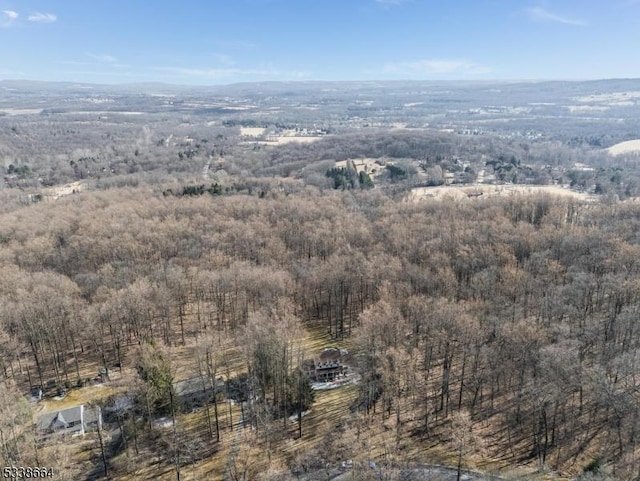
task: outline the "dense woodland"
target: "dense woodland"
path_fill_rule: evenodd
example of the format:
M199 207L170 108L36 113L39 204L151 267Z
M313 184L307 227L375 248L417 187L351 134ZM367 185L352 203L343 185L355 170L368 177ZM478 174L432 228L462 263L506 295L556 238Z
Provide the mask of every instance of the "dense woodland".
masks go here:
M283 193L276 183L261 193L166 197L161 189L139 188L80 193L57 201L19 208L1 216L0 237L2 331L1 454L4 464L56 463L57 470L75 472L34 440L22 394L32 385L45 385L47 392L84 385L102 366L125 379L135 403L116 412L120 435L110 444L90 443L88 463L97 475L126 476L134 465L153 459L178 473L205 458L225 455L222 465L228 479L285 479L292 469L322 468L319 458L334 462L366 455L363 443L340 444L342 450L334 451L337 432L362 438L387 429L388 443L380 462L428 460L407 453L435 443L467 460L487 459L502 467L524 465L570 474L606 467L619 480L639 477L640 402L638 312L640 308L640 213L637 204L584 204L568 199L527 196L459 202L398 203L379 191L324 191L300 185L297 192ZM297 406L314 407L300 364L308 356L303 340L311 331L352 348L362 380L352 391L350 409L334 413L329 432L305 432L305 424L286 420ZM176 424L169 435L150 424L153 417L181 415L171 395L172 380L204 374L228 381L218 401L196 415L194 425ZM240 401L245 422L232 429L218 421L228 396ZM295 451L287 444L300 434L313 442ZM239 436L247 441L229 452L217 447Z
M637 80L601 82L487 85L418 83L266 84L205 88L149 86L146 95L133 88L1 82L0 103L0 454L1 465L52 466L59 479L121 479L330 480L347 470L351 479L404 479L396 468L441 465L476 469L510 479L640 480L640 334L636 323L640 313L640 164L637 152L611 156L604 149L620 141L640 138L637 101L612 105L608 96L640 90ZM82 403L102 408L104 427L81 438L45 437L34 426L41 413ZM350 353L351 383L329 392L315 387L309 367L325 347ZM546 186L571 196L506 194L494 197L475 191L482 182L497 191L508 184ZM414 199L409 192L454 182L450 188L471 196ZM180 386L194 381L206 402L187 403ZM41 389L43 400L27 400Z

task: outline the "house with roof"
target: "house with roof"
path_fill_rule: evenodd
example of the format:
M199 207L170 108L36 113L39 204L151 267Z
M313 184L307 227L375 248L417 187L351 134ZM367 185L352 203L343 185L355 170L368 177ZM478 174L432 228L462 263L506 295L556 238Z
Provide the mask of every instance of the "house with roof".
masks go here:
M102 413L98 406L92 407L82 404L58 411L46 413L40 416L35 427L41 435L61 434L82 435L89 431L102 428Z
M349 367L345 364L350 358L348 351L344 349L330 348L326 348L313 360L313 369L310 373L313 380L317 382L331 382L345 375Z

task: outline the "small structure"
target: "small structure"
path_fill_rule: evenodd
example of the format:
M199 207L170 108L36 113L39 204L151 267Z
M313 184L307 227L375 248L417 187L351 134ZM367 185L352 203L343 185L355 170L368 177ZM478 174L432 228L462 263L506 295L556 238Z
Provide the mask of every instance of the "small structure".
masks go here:
M98 372L98 377L101 382L104 382L109 380L109 372L107 368L102 366Z
M317 382L331 382L346 374L349 368L344 363L347 359L349 355L348 351L344 349L330 348L326 348L314 361L314 368L312 378Z
M43 397L43 391L41 386L32 386L29 397L28 396L29 402L33 403L41 401Z
M86 431L102 428L102 414L99 406L89 407L82 404L77 406L64 409L59 411L46 413L40 416L36 425L37 431L44 435L59 434L84 435Z

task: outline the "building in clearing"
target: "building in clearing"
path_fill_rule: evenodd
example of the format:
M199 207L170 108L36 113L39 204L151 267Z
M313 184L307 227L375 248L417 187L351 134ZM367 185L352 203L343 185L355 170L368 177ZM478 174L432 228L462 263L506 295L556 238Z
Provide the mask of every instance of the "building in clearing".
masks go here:
M43 435L58 434L84 435L86 431L102 428L102 414L99 406L89 407L83 404L76 406L53 412L45 413L39 417L36 427L38 432Z
M349 357L348 351L344 349L328 348L323 350L319 356L314 359L312 377L315 382L331 382L345 375L348 371L348 367L345 363Z

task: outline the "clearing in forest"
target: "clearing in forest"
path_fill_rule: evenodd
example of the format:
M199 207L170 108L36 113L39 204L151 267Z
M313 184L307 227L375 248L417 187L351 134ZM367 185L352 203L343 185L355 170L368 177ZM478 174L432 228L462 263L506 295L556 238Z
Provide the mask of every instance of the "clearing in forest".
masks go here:
M267 128L251 127L241 127L240 130L241 136L252 137L258 137L262 136L265 132Z
M621 155L631 153L640 153L640 138L635 140L631 140L619 143L612 146L605 150L611 155Z
M582 192L578 192L556 185L542 186L520 185L515 184L513 185L482 185L472 186L468 185L460 186L454 186L420 187L411 189L407 197L407 201L417 201L429 198L438 200L451 199L459 200L470 199L481 199L491 197L506 197L519 195L542 194L546 194L573 198L586 201L594 201L597 197Z

